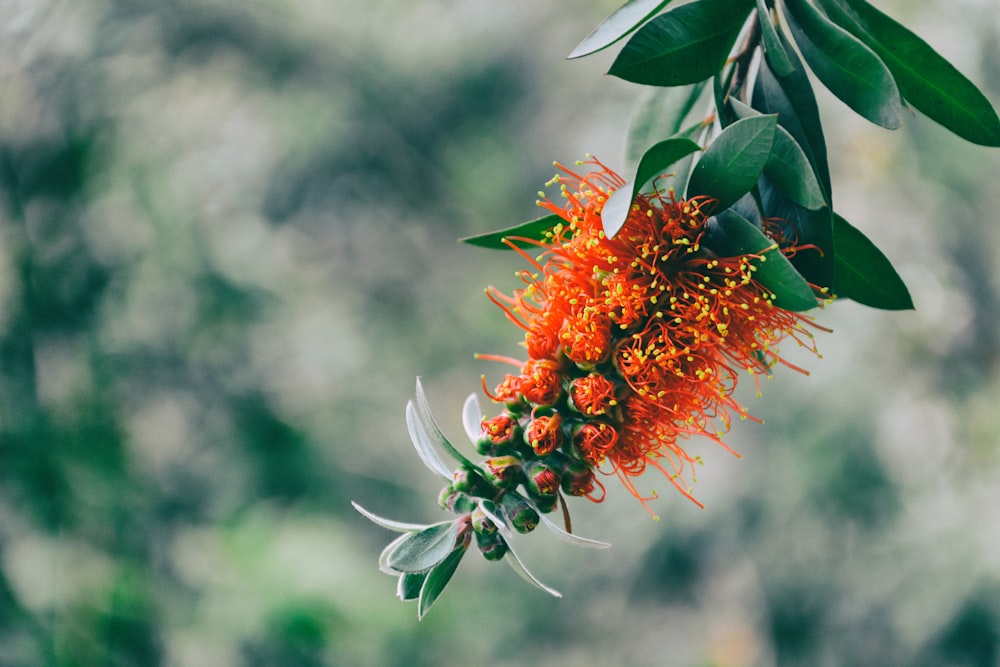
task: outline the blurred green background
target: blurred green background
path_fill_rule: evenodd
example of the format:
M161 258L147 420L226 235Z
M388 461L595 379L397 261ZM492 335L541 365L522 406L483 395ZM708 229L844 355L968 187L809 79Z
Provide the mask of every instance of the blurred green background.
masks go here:
M640 89L605 76L609 55L569 63L562 58L617 4L614 0L377 0L214 2L9 0L0 8L0 665L799 665L999 665L1000 653L1000 271L997 266L1000 152L969 145L920 117L893 134L864 123L828 95L820 94L840 212L884 248L911 288L918 310L900 315L840 302L817 313L823 359L786 350L812 377L779 370L757 400L748 381L740 394L766 425L738 424L729 439L742 461L705 442L691 445L706 461L695 490L708 509L700 510L662 484L656 523L612 481L607 503L574 502L574 526L579 533L615 543L607 552L581 551L540 533L521 542L530 568L566 595L557 601L522 583L508 568L470 557L430 616L418 624L414 606L394 599L395 581L376 571L376 556L392 535L355 514L349 500L401 521L436 521L438 484L409 446L402 410L419 374L447 432L460 437L460 403L496 366L473 360L474 352L516 354L519 334L481 294L487 283L509 290L522 263L512 254L462 247L454 239L536 217L535 193L553 173L552 159L568 162L592 153L621 169L627 119ZM992 0L886 0L877 4L921 34L1000 103L1000 17Z

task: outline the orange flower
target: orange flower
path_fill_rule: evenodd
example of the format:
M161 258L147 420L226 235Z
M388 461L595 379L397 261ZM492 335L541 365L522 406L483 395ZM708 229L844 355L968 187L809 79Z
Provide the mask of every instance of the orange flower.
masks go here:
M562 417L557 413L550 416L535 416L524 435L527 442L538 456L545 456L556 450L562 444L562 436L561 427Z
M582 176L566 169L556 178L568 203L561 207L546 199L539 203L565 220L538 244L543 253L537 259L510 243L535 269L520 274L526 286L507 297L491 287L489 297L524 331L529 358L516 387L530 404L560 409L560 390L565 386L567 400L584 424L574 430L576 446L592 466L607 462L629 491L646 504L631 480L651 465L687 496L695 460L677 441L700 434L721 444L733 410L742 417L750 416L733 397L739 370L766 375L774 364L783 363L775 344L788 337L815 350L811 337L801 326L808 318L773 305L774 296L753 278L760 256L719 257L700 245L715 201L701 196L678 201L670 191L637 196L625 224L613 239L606 238L600 215L606 200L625 181L593 159L594 170ZM780 227L769 224L764 230L773 234Z

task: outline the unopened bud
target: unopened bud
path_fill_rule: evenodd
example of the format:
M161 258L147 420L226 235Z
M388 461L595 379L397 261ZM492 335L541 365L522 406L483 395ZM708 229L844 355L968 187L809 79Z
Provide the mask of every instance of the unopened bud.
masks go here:
M533 497L554 496L559 489L561 480L559 472L548 464L536 460L526 462L522 468L526 478L526 486Z
M594 488L594 471L589 465L582 461L576 460L571 460L562 470L561 488L565 493L575 496L584 496L593 492Z
M519 474L521 461L519 457L511 455L487 458L483 463L487 476L487 480L493 485L498 488L511 488L516 485L520 478Z
M477 545L486 560L493 561L497 561L503 558L506 554L508 550L508 545L502 536L497 532L486 534L475 532Z
M501 504L514 529L523 534L530 532L537 527L539 520L539 515L524 498L513 493L505 493L500 500Z
M475 501L465 493L456 490L450 485L444 487L440 493L438 501L441 508L459 514L464 514L470 512L475 506Z
M478 505L471 513L470 519L473 530L478 534L491 534L497 532L498 529L496 525L485 513Z

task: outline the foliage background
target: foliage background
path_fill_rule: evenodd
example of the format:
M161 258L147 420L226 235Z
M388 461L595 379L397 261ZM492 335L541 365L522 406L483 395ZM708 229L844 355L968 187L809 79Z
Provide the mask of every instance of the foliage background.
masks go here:
M616 3L605 1L442 1L72 2L6 0L0 17L0 665L446 665L450 664L655 665L1000 665L1000 411L1000 273L996 267L999 152L966 144L925 119L912 117L894 134L867 124L820 92L840 211L885 250L912 289L916 312L882 313L844 302L820 311L822 360L790 352L813 376L780 371L758 401L748 385L742 395L767 425L737 424L730 438L742 461L700 443L706 463L695 491L708 508L701 511L661 485L658 524L616 487L602 506L576 501L576 530L615 543L604 553L577 550L540 534L523 541L530 567L567 596L554 601L524 584L507 568L470 558L427 620L394 599L394 580L377 572L374 559L390 535L350 509L352 498L382 514L416 522L436 517L436 483L410 449L401 411L419 374L448 432L458 436L460 401L496 368L471 358L476 351L516 355L518 333L481 294L488 282L508 289L521 262L513 255L458 246L454 239L535 217L534 194L553 173L549 160L571 161L591 152L621 167L627 117L640 89L606 76L608 56L569 63L562 58ZM990 0L884 1L878 5L923 36L997 102L1000 98L1000 19Z

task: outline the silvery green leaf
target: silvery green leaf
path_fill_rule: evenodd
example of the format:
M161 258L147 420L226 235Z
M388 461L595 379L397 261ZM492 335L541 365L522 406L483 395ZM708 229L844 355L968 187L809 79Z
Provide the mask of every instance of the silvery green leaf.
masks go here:
M446 437L439 427L434 419L419 377L416 379L416 396L419 421L423 426L428 434L435 440L453 457L458 461L471 468L478 467L458 451Z
M560 539L567 542L581 547L599 549L605 549L612 546L610 543L583 537L566 531L561 528L544 514L539 512L540 519L543 524Z
M555 597L561 598L562 594L558 591L544 584L528 571L521 560L516 553L512 544L508 544L509 549L504 559L520 576L533 585Z
M464 429L470 441L474 443L479 439L482 428L481 426L483 414L479 401L475 393L472 393L466 400L463 407L462 420Z
M409 401L406 407L406 423L413 444L421 460L427 468L449 480L452 480L452 473L444 464L435 450L429 435L418 415L417 410L413 402Z
M414 532L426 529L430 524L417 524L400 522L383 518L365 509L352 500L352 506L360 513L374 523L384 528L398 532Z

